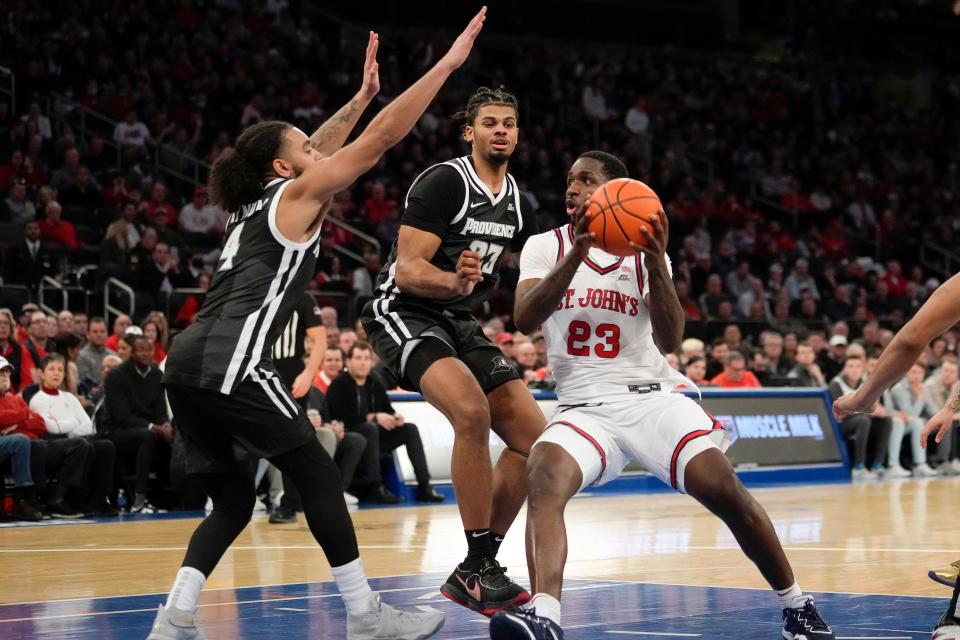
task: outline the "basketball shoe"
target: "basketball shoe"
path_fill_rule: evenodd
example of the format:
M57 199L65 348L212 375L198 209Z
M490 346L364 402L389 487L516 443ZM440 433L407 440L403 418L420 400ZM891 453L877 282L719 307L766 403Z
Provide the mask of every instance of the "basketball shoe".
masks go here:
M160 606L150 633L146 640L206 640L207 638L197 626L194 613L166 606Z
M954 588L957 582L958 577L958 573L960 573L960 561L956 561L949 566L948 567L932 570L927 575L933 580L950 588Z
M954 617L949 610L941 619L937 626L932 633L931 640L960 640L960 619Z
M491 619L489 628L491 640L563 640L564 633L561 627L548 618L537 615L532 611L516 608L506 611L497 612Z
M445 618L443 614L435 610L423 612L411 612L398 610L382 602L379 594L374 593L373 609L361 614L347 614L347 640L422 640L428 638L438 632L444 624Z
M440 590L441 594L455 602L488 617L499 611L527 602L530 598L530 594L506 575L506 568L500 565L494 558L483 558L477 568L473 569L458 565Z
M817 610L812 599L808 599L804 607L797 609L783 609L784 623L782 637L786 640L835 640L835 636L831 628L823 619Z

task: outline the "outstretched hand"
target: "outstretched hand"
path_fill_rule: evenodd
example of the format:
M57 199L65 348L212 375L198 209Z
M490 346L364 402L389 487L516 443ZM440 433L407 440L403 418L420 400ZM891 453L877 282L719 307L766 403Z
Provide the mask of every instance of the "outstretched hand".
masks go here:
M376 58L379 42L378 35L375 31L370 31L363 72L363 79L360 91L362 98L368 101L378 94L380 88L380 83L378 70L379 66Z
M454 42L449 50L439 62L448 65L451 71L460 67L467 59L477 36L481 30L486 16L487 7L483 6L470 22L465 29Z
M931 434L936 433L935 442L939 444L953 426L955 412L951 401L942 409L927 422L921 433L920 440L922 449L927 447L928 439Z

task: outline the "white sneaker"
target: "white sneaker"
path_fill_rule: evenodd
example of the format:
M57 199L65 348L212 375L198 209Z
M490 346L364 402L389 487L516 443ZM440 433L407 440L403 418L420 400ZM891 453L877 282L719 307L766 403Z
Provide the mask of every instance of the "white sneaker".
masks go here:
M854 468L852 471L852 482L865 482L877 480L877 474L870 470L864 467L865 468Z
M160 606L150 633L146 640L206 640L207 638L196 626L195 617L193 613L174 608L168 608L164 606Z
M937 471L933 469L925 462L914 467L913 472L914 476L919 478L928 477L934 477L940 475Z
M357 497L347 492L344 492L343 495L345 503L349 506L354 505L358 505L359 501Z
M347 614L347 640L423 640L437 633L444 624L445 618L441 612L435 610L412 612L398 610L382 602L379 594L375 593L373 597L372 610L362 614Z
M960 475L960 459L956 459L948 463L954 475Z
M884 478L907 478L912 476L911 472L907 470L899 464L888 468L884 470L883 475Z

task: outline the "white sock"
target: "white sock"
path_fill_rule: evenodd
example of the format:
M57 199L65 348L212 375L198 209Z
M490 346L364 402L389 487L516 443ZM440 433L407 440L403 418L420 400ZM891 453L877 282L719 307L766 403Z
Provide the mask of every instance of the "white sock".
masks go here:
M361 559L358 558L348 564L332 568L332 572L348 612L354 614L364 613L371 610L373 592L370 587L364 572Z
M543 593L537 593L530 601L530 607L537 616L544 617L549 619L559 626L561 625L561 602L549 594Z
M191 567L181 567L178 572L172 589L167 599L166 606L189 612L193 612L196 608L200 593L204 586L206 578L201 571Z
M808 601L813 599L809 596L805 596L796 582L786 590L778 591L777 595L782 609L800 609L804 607Z

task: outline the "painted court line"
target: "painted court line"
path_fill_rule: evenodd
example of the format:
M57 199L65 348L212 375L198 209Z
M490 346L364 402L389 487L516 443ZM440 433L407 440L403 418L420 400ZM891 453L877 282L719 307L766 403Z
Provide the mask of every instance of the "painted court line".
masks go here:
M46 620L84 618L156 611L155 607L145 608L98 612L83 612L64 614L46 615L6 619L0 619L0 624L7 623ZM212 607L257 604L276 602L290 602L298 600L310 600L340 597L340 593L331 593L300 596L282 596L251 600L237 600L229 602L209 603L199 604L198 607ZM581 587L574 587L564 591L572 591L601 588L615 588L619 586L629 586L628 583L616 583L612 582L599 585L588 585ZM423 591L423 586L413 587L387 589L380 589L377 593L394 593L414 591ZM127 597L146 597L144 596L123 596Z
M609 630L603 633L614 635L631 635L644 636L667 637L701 637L702 634L681 633L665 632L651 632L631 631Z
M6 548L0 549L0 553L14 554L21 553L25 554L42 553L78 553L101 552L182 552L188 548L184 546L171 546L169 547L92 547L70 548ZM292 550L313 550L322 552L322 548L317 544L311 545L267 545L245 546L230 546L229 551ZM416 549L426 549L425 545L360 545L358 549L395 549L399 550Z

